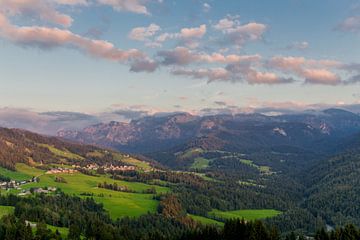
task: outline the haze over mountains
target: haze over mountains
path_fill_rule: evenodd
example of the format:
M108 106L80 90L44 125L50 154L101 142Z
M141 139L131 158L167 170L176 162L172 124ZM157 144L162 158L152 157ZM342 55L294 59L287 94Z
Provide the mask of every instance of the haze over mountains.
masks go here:
M310 111L294 114L288 114L273 116L269 116L257 113L247 114L203 116L196 116L186 113L176 113L164 116L150 116L131 121L127 123L119 122L101 123L89 126L79 131L59 131L58 136L68 139L90 144L109 147L123 151L137 153L147 153L192 146L200 147L206 150L219 150L245 152L262 149L267 150L286 147L293 148L292 151L309 150L315 151L314 146L318 146L316 151L330 151L336 142L350 136L360 130L360 115L348 111L339 109L328 109L321 111Z
M48 135L55 135L62 130L81 130L89 126L101 123L108 123L112 121L119 122L128 122L150 116L159 117L164 116L173 115L177 112L169 112L155 111L144 106L133 106L124 108L111 108L105 111L94 113L88 113L65 111L51 111L41 112L23 108L0 108L0 126L4 127L25 129L31 131ZM312 112L321 111L330 108L339 108L356 113L360 113L360 104L340 105L329 105L325 104L305 105L304 106L288 104L282 104L273 106L272 104L254 108L240 108L232 106L228 106L221 102L217 102L218 107L206 108L191 113L192 115L197 116L226 115L235 115L243 113L257 113L269 115L287 114L285 115L299 114L303 112Z

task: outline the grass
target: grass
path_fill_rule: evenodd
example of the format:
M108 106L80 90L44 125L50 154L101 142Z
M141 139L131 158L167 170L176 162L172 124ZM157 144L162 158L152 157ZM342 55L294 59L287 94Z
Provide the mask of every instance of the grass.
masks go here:
M101 158L105 156L104 155L102 152L95 150L97 151L89 152L85 155L88 157L97 157Z
M145 171L148 171L152 170L152 166L151 168L150 163L136 159L131 157L124 156L121 154L115 153L113 154L116 160L117 158L118 160L123 162L127 164L135 166Z
M54 234L55 233L57 229L60 234L62 238L62 239L66 239L68 235L69 231L69 229L64 227L59 227L47 224L46 225L47 229L51 230ZM37 223L36 222L32 222L30 223L35 225L32 225L32 231L35 235L36 231L36 225ZM82 237L81 239L83 239Z
M36 183L29 183L22 186L23 189L29 189L32 187L54 187L59 188L66 194L81 196L82 193L88 193L93 194L95 201L103 204L105 209L110 212L110 216L114 219L126 216L135 217L151 212L155 212L158 205L158 201L154 200L152 194L142 194L143 191L153 187L156 189L157 193L164 193L170 191L169 188L155 185L151 185L137 182L129 182L109 179L111 178L103 175L99 176L89 176L81 173L69 174L57 174L55 175L45 174L45 171L41 170L22 164L17 164L17 169L20 173L35 176L40 176L40 182ZM133 193L114 191L97 187L99 183L104 183L102 182L112 183L116 183L120 186L125 186L136 193ZM60 176L64 178L67 183L63 183L55 182L55 176Z
M192 173L200 177L206 181L218 182L219 181L215 179L207 176L206 175L205 173L196 173L194 172Z
M27 180L31 178L32 176L22 172L15 171L11 171L7 169L0 167L0 175L2 175L11 178L13 180L21 181L22 180Z
M259 166L255 164L254 164L252 160L242 159L240 159L240 162L244 164L257 169L262 173L267 174L271 172L270 170L271 170L269 166Z
M67 150L61 150L50 145L46 144L39 144L39 146L46 148L54 154L60 157L62 157L70 159L78 160L82 160L85 159L81 156L73 153Z
M224 224L225 223L221 222L208 218L196 215L188 214L188 216L189 216L194 220L199 222L205 225L213 225L224 226Z
M23 164L19 163L21 164L16 164L16 168L17 172L24 174L28 175L26 176L31 176L31 177L35 176L39 176L44 174L46 172L43 170L41 170L34 167L31 167L25 164Z
M210 160L202 157L197 157L199 158L195 158L194 162L191 166L190 168L193 169L207 169L205 168L209 167Z
M200 148L192 148L194 149L190 149L185 152L180 156L183 158L189 158L193 157L193 156L204 152L204 150Z
M252 160L242 159L240 159L240 162L251 167L259 169L260 167L258 165L254 164Z
M57 229L58 231L63 239L64 239L68 236L69 230L68 228L60 227L58 227L50 225L47 224L47 228L53 232L56 232Z
M0 218L1 218L6 215L10 214L14 212L14 207L10 206L0 206Z
M229 211L222 211L214 209L210 213L209 211L209 216L216 218L225 219L223 220L236 218L243 219L249 221L253 220L269 218L274 217L282 213L283 212L272 209L253 209Z
M257 184L255 182L250 180L248 181L243 181L239 180L238 182L240 185L247 186L256 187L263 188L266 186Z

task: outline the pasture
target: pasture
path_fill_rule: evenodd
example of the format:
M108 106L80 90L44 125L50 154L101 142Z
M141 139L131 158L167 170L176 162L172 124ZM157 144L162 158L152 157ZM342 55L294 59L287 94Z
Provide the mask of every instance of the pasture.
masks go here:
M242 219L249 221L260 219L264 219L274 217L282 213L279 211L272 209L247 209L243 210L227 211L222 211L214 209L210 212L209 213L209 217L213 217L213 218L225 220L229 219L233 219L237 218Z
M157 193L164 193L170 191L169 188L156 185L151 185L143 183L114 180L105 175L95 176L91 176L80 173L68 174L45 174L45 171L22 164L17 164L18 174L24 174L21 176L38 176L40 180L38 183L34 182L22 185L22 189L53 187L61 189L64 193L79 196L92 196L98 203L102 203L113 219L120 218L125 216L136 217L151 212L155 212L159 202L153 199L153 194L146 194L142 192L154 187ZM130 192L121 192L102 188L98 188L98 184L103 182L111 183L115 183L119 186L126 187ZM66 183L55 182L56 175L66 180ZM10 171L12 176L14 173Z
M14 212L14 207L10 206L0 206L0 218L1 218L6 215L10 214Z
M205 225L213 225L224 226L224 223L222 222L220 222L210 218L208 218L201 216L196 215L188 214L192 219Z

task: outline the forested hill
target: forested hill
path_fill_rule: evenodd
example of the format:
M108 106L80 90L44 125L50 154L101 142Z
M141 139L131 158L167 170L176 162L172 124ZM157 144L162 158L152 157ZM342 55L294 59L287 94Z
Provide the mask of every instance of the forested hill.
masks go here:
M329 224L336 226L351 222L360 225L360 153L359 148L351 148L345 152L318 163L310 170L306 177L308 183L307 198L304 207L314 214L313 215L321 217Z
M49 137L29 132L24 130L14 129L0 128L0 166L14 170L16 163L25 163L31 165L35 163L42 164L50 163L65 164L71 164L79 162L93 161L110 162L115 161L113 154L109 151L92 146L72 143L61 140L55 137Z

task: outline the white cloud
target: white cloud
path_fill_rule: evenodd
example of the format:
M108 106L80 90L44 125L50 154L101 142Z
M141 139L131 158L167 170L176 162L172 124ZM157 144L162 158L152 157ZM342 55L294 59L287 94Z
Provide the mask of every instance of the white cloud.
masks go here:
M199 45L197 41L203 38L207 31L207 28L205 24L203 24L198 27L190 28L183 28L177 33L164 33L160 35L156 38L156 43L161 44L166 41L175 39L180 40L180 44L184 45L191 48L195 48Z
M206 3L205 4L204 2L202 7L204 12L208 12L212 9L211 8L210 4Z
M143 14L147 15L151 14L148 11L147 7L145 6L144 1L138 0L97 0L98 3L105 5L111 6L114 10L119 11L126 11L135 13L139 14Z
M309 43L307 41L304 41L300 42L294 42L287 46L287 49L305 50L309 48Z
M229 16L223 19L222 19L216 24L214 26L215 29L222 32L225 36L223 42L227 44L234 45L238 47L242 47L245 43L250 42L257 41L262 39L263 35L267 29L267 26L264 24L255 22L251 22L246 24L242 24L235 18Z
M150 37L154 36L157 32L161 30L160 26L157 25L153 23L146 27L139 27L132 29L128 36L131 39L139 41L149 41L149 37Z

